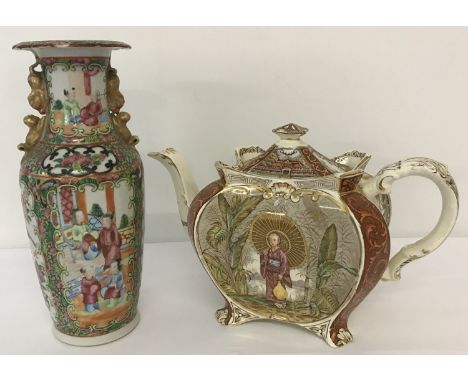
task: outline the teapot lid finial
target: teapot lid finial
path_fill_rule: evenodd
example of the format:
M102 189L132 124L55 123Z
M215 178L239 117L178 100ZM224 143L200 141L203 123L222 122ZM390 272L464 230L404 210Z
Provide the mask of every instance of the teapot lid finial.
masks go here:
M293 123L289 123L285 125L274 129L272 131L278 135L281 139L292 140L299 140L301 136L307 133L308 129L306 128Z

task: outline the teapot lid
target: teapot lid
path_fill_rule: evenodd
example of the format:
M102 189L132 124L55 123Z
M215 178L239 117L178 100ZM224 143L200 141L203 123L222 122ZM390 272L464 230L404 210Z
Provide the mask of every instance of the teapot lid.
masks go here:
M301 178L322 177L345 172L349 169L333 160L326 157L301 140L301 136L307 133L308 129L293 123L290 123L272 130L281 139L264 151L260 149L260 154L256 155L252 158L244 161L242 153L238 154L239 162L237 166L237 170L245 173L267 176L271 176L277 178Z

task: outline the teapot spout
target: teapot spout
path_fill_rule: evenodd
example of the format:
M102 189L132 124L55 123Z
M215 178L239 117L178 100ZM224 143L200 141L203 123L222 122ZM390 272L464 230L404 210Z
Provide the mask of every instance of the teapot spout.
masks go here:
M154 152L148 153L148 155L163 164L170 174L173 182L176 193L180 217L181 221L184 226L187 226L187 216L190 205L199 190L195 182L186 162L180 154L174 148L168 148L160 152Z

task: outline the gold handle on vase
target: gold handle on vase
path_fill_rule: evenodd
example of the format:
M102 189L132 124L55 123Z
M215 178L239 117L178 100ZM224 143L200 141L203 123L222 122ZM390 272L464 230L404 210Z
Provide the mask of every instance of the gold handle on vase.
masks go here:
M40 117L32 115L28 115L24 117L23 121L29 129L26 137L25 142L19 144L18 149L27 153L29 151L38 143L42 136L45 125L45 116L49 100L47 89L47 85L42 72L35 70L39 63L37 60L34 64L29 67L29 74L27 79L31 89L30 93L27 98L30 106L44 116Z
M119 91L120 80L117 74L117 70L115 68L109 67L107 74L107 83L106 87L108 107L111 114L113 122L117 132L124 141L132 145L136 145L139 141L139 138L131 133L127 126L127 124L131 117L129 113L120 111L125 102L124 95Z

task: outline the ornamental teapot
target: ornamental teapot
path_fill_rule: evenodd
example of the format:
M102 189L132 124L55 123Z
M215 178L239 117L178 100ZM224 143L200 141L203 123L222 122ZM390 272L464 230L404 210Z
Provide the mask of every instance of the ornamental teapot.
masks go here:
M216 312L217 320L224 325L236 325L256 319L271 319L298 325L320 336L332 347L342 346L353 340L347 326L348 316L380 280L397 280L404 265L433 251L446 239L455 223L458 211L458 195L456 186L445 165L428 158L413 158L397 162L384 168L373 177L364 170L371 156L353 150L330 160L300 139L308 130L292 123L273 130L280 139L266 150L256 146L236 148L237 163L233 167L216 161L219 178L199 191L182 157L172 148L149 154L167 167L175 186L180 215L203 266L227 302L225 307ZM436 226L427 236L403 248L389 260L390 250L390 237L388 228L391 212L389 193L394 180L415 174L431 179L440 189L443 203L441 216Z

